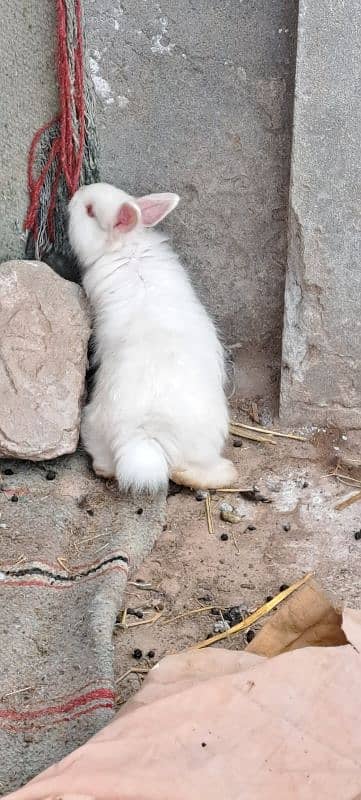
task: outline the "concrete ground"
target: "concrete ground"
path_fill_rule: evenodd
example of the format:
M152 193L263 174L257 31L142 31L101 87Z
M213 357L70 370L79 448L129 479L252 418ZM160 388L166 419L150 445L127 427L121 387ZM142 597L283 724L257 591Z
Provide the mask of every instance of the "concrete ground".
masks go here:
M114 634L115 660L120 704L138 688L143 675L134 673L122 679L123 673L135 666L145 669L162 657L188 647L212 633L220 615L205 612L173 619L185 612L210 605L221 609L241 605L252 611L263 603L266 597L276 594L282 584L291 584L311 570L337 601L356 606L360 604L361 589L360 584L361 542L354 538L361 525L361 500L342 511L335 510L336 503L354 491L328 474L342 458L349 463L358 463L357 454L352 460L352 438L337 430L327 431L306 431L307 441L303 443L279 438L275 446L244 441L242 447L234 447L231 440L227 449L239 470L239 487L247 489L256 485L271 503L255 503L235 495L213 494L211 500L215 534L208 533L204 501L197 501L191 492L184 490L167 498L167 524L152 553L143 564L134 580L140 579L152 587L151 592L130 584L125 603L141 616L128 615L126 622L136 626L126 629L119 623ZM220 520L220 506L226 501L236 507L242 516L241 522L233 524ZM239 634L222 643L225 647L242 648L246 641L245 634ZM139 624L152 617L158 608L164 608L162 617L152 624ZM234 408L234 415L250 423L250 417ZM269 416L267 404L261 410L261 418ZM143 653L138 662L133 655L136 649ZM352 470L354 477L361 477L361 471L357 468ZM349 472L348 466L340 466L340 472ZM150 650L155 652L153 657L146 657Z

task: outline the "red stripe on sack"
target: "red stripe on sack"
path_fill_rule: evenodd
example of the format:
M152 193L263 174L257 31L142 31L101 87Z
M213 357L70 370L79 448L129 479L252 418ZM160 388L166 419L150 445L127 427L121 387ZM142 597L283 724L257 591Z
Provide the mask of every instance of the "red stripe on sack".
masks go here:
M48 723L40 724L23 724L15 725L7 724L0 719L0 729L8 732L16 734L43 730L58 725L70 722L84 715L93 713L95 711L101 709L107 709L114 710L114 702L109 702L107 703L98 703L85 709L79 711L69 716L62 717L57 719L49 720Z
M89 692L72 699L61 705L56 705L37 710L20 712L9 710L0 709L0 718L5 719L18 720L16 721L35 719L45 715L60 714L64 714L69 712L94 700L98 700L103 699L112 701L111 706L112 708L115 699L115 695L114 691L104 688L100 688Z
M77 698L78 696L86 694L88 691L92 691L98 689L104 689L108 688L111 692L112 681L106 678L105 676L94 681L90 681L85 684L78 687L75 694L69 696L69 694L57 694L57 696L53 698L53 703L60 705L64 702L68 702L74 698Z
M15 495L19 497L23 496L27 496L30 494L30 490L26 488L19 488L14 487L10 488L3 488L1 493L8 497L11 496Z
M92 691L99 689L108 689L112 692L112 680L103 676L95 680L89 681L85 684L78 686L75 693L69 696L69 693L63 694L58 694L53 699L53 703L61 706L64 702L68 702L73 699ZM4 705L3 701L6 696L4 697L3 695L0 704Z

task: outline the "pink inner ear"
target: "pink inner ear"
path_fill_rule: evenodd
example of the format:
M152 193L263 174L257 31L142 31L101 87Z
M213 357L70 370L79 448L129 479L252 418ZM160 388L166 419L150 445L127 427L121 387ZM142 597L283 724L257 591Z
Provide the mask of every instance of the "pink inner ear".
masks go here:
M179 198L175 195L170 193L157 193L138 198L137 199L137 203L141 211L141 218L144 226L150 227L155 225L167 216L177 203Z
M138 220L138 216L136 211L134 207L127 203L124 203L119 210L116 219L114 226L116 228L123 231L128 231L135 227Z

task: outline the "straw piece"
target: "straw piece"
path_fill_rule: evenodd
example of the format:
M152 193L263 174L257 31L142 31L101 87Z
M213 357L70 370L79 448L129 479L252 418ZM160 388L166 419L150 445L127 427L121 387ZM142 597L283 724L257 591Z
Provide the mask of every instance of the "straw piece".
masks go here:
M207 495L205 499L205 509L208 528L208 530L210 534L214 534L214 529L212 516L210 495Z
M163 625L167 625L180 619L203 613L210 611L214 608L219 608L216 604L204 606L196 609L186 611L179 614L173 617L167 618L169 619L164 620Z
M225 631L207 639L199 642L192 646L190 649L202 649L248 628L271 611L284 600L310 579L312 573L308 573L305 577L295 583L287 589L281 592L270 601L263 605L244 620Z
M343 510L359 500L361 500L361 491L359 491L346 499L337 504L335 507L336 510L339 511Z
M139 667L131 667L125 672L115 681L116 685L120 683L131 674L148 674L149 670L150 672L149 667L145 668Z
M28 686L23 688L13 690L1 696L1 700L3 700L8 697L24 693L30 691L36 691L34 690L38 687L32 687Z
M63 570L69 574L73 573L72 572L72 569L67 563L64 557L57 557L57 559L56 559L59 565Z
M231 487L233 488L220 488L213 490L217 493L240 493L248 490L241 487L236 487L238 488Z
M124 628L128 629L144 625L151 625L155 623L163 614L165 610L160 610L151 618L147 620L140 620L136 622L132 623L127 623Z
M11 568L14 569L16 568L25 562L26 562L26 558L24 554L22 554L15 563L11 565Z
M229 432L233 435L243 438L262 443L272 444L274 445L277 443L273 440L271 435L266 435L262 433L258 434L257 433L237 425L237 426L231 423L229 427Z
M340 473L336 470L335 470L320 477L334 477L342 483L352 486L361 488L361 480L345 474Z
M284 433L265 428L261 426L252 426L232 421L230 427L244 429L248 431L252 431L261 433L276 437L283 438L291 439L302 442L306 442L308 440L306 438L300 435L296 434Z
M123 610L121 620L120 622L121 626L126 626L126 622L128 613L128 609L126 606Z

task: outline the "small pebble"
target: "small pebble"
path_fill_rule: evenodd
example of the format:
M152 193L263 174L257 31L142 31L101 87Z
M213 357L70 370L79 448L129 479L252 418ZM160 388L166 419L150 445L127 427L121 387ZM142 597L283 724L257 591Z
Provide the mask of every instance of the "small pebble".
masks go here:
M255 632L253 629L249 629L246 634L246 639L247 643L249 643L253 640L255 636Z
M214 623L213 629L215 634L222 633L230 629L230 625L225 619L221 619Z
M147 658L152 659L154 659L155 655L155 651L154 650L150 650L147 654Z
M224 617L230 624L232 626L236 625L248 616L248 611L245 607L241 606L236 606L228 609L224 613Z
M228 539L229 538L227 533L222 533L220 537L221 541L227 541Z
M208 594L206 594L206 595L198 597L197 599L201 602L206 603L204 604L212 603L212 597Z
M356 531L354 535L355 540L357 540L357 541L361 539L361 529L357 531Z
M222 510L220 514L222 521L232 524L236 524L240 522L242 518L240 517L238 513L237 513L232 510L231 512Z
M48 470L46 474L46 480L51 481L55 479L57 474L54 470Z
M283 525L283 529L285 532L289 532L291 528L291 525L288 523L287 523Z
M202 748L205 748L207 746L206 742L202 742L201 744Z
M11 498L11 501L15 503L17 503L19 498L18 497L15 493Z
M143 514L143 510L142 508L138 508L136 514L140 516Z
M233 447L238 448L242 447L243 446L243 442L241 438L235 438L233 442Z
M233 506L225 501L221 503L220 502L219 508L220 512L226 512L230 513L234 511L234 510Z
M7 468L3 471L5 476L10 476L14 474L14 472L11 468Z
M142 650L141 650L138 648L136 648L133 652L132 657L136 660L140 660L143 656Z
M282 592L288 589L289 587L289 585L287 584L282 584L279 589L280 592Z
M209 494L209 492L207 491L197 490L195 493L195 499L198 501L203 501Z
M266 598L265 602L267 602L267 603L271 601L272 601L273 597L274 596L268 595Z
M91 517L95 516L94 515L94 510L92 509L87 509L87 514Z
M257 527L252 524L251 524L247 526L247 530L251 531L255 531Z

